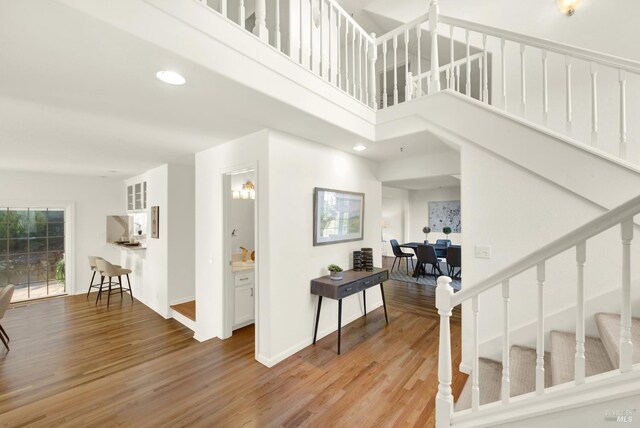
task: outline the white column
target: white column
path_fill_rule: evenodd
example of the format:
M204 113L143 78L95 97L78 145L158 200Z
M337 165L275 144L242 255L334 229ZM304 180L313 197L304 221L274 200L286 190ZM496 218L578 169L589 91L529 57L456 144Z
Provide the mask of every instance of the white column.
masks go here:
M620 139L619 154L620 158L625 159L627 158L627 139L626 106L626 74L625 70L620 69L619 72L620 96Z
M479 408L480 402L479 377L479 326L478 324L479 306L478 295L472 297L473 327L473 342L472 347L473 354L472 383L472 410L476 412Z
M538 296L537 319L537 336L536 359L536 378L535 382L536 386L536 394L540 395L544 393L544 382L545 378L544 359L545 350L544 345L544 293L545 271L545 263L541 262L537 267Z
M431 38L431 68L430 89L429 91L440 92L440 72L438 46L438 21L439 9L437 0L431 0L429 12L429 23Z
M378 49L376 42L376 33L370 33L373 41L369 44L371 45L370 54L370 64L369 68L370 74L370 82L369 86L370 92L370 104L376 111L378 108L377 98L378 90L377 92L376 75L376 65L377 61ZM385 75L385 87L386 85L386 67L384 71ZM386 53L385 55L385 64L386 62ZM385 44L386 47L386 41Z
M452 314L451 300L453 296L453 290L450 284L452 280L446 276L440 276L437 281L436 298L436 305L440 319L439 344L438 369L438 381L439 383L435 406L436 414L436 428L449 428L452 414L453 414L453 399L451 387L452 379L452 365L450 327L450 318Z
M266 0L255 0L255 25L253 29L253 33L260 38L263 42L269 43L269 37L268 30L266 26Z
M597 63L591 61L591 68L590 66L591 76L591 112L592 126L591 143L593 147L597 146L598 142L598 119L597 96Z
M509 323L509 309L510 287L509 280L505 280L502 285L503 309L503 336L502 359L503 370L502 374L501 393L502 403L507 404L510 400L510 355L509 357L510 349L510 345L509 334L510 330Z
M584 293L584 268L586 260L586 242L582 242L576 246L577 276L577 295L576 318L576 332L575 365L575 375L574 377L576 385L584 383L585 379L585 370L586 366L585 353L585 325L584 310L585 306Z
M569 56L565 56L566 80L566 124L567 134L571 137L572 131L572 58Z
M622 263L622 292L621 311L620 334L620 359L619 364L621 372L629 372L632 368L633 346L631 336L632 315L631 312L631 242L634 234L633 225L633 217L621 223L621 232L623 252Z

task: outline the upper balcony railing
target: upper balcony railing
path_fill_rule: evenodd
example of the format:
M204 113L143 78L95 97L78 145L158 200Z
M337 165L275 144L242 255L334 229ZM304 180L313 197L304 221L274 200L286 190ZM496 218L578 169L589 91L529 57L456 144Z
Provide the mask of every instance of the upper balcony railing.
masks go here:
M334 0L194 0L214 10L252 33L299 64L372 109L385 108L445 89L454 90L577 140L606 151L622 159L629 159L630 140L627 89L640 90L640 62L635 61L454 18L439 15L437 0L430 0L429 11L381 36L369 34ZM633 162L640 162L640 147L634 146ZM632 128L633 134L640 134L640 129ZM448 43L448 49L438 49Z

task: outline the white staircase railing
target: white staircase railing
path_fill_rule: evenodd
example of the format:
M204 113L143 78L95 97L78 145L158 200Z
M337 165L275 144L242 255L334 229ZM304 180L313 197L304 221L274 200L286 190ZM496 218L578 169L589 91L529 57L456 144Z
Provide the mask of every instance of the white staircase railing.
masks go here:
M521 273L535 268L537 273L537 326L536 367L536 395L545 395L544 376L544 289L547 261L565 251L575 248L577 273L576 319L575 386L585 382L585 325L584 268L586 260L586 245L588 240L618 225L621 229L622 261L622 285L620 339L620 373L630 372L632 367L631 316L631 242L633 238L633 217L640 213L640 200L639 196L593 220L523 258L482 281L454 294L450 278L445 276L439 277L436 293L436 305L440 318L439 369L439 386L436 401L436 428L450 427L453 415L451 344L449 321L453 308L471 300L473 316L471 320L473 326L472 349L473 355L472 386L472 412L480 412L482 408L479 403L481 385L478 378L479 353L478 332L478 300L480 295L497 286L502 286L503 308L503 345L502 359L503 369L501 405L510 403L509 342L509 306L510 280Z
M254 34L261 40L372 109L385 108L445 89L454 90L606 151L623 159L628 159L629 150L627 89L640 85L640 62L626 59L446 16L439 15L438 0L429 0L429 12L379 37L368 33L334 0L193 0L215 11ZM438 45L440 34L448 36L448 49L439 52ZM615 124L616 144L612 144L611 124ZM640 149L635 149L635 162L640 162ZM531 61L532 55L539 55L537 62ZM617 106L605 105L615 99ZM534 94L527 92L539 84ZM588 92L589 100L583 99L583 94Z

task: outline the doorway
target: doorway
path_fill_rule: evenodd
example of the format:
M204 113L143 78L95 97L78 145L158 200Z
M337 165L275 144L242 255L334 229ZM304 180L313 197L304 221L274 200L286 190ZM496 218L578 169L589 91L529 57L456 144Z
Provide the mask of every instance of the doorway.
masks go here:
M257 206L256 202L257 190L255 169L243 169L226 174L224 178L224 237L225 283L223 288L225 296L224 338L229 337L241 329L252 328L256 321L257 281Z

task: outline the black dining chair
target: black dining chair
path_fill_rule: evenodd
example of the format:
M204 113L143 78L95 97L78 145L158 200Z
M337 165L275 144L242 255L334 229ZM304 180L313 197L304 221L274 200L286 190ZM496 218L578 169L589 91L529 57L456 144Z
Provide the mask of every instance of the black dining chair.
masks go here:
M440 259L437 258L436 252L434 247L430 245L418 245L416 252L418 263L418 272L417 279L422 274L426 275L426 265L431 265L431 274L437 279L436 273L442 276L442 272L439 265Z
M461 246L451 246L447 248L447 255L446 259L447 261L448 275L453 278L461 278ZM457 273L454 269L458 269Z
M395 257L394 261L392 265L391 271L393 271L396 261L398 261L398 265L397 270L401 269L400 268L401 261L404 257L406 265L407 273L409 273L409 267L408 260L411 259L412 263L412 268L414 267L413 260L413 254L403 252L400 247L397 240L391 238L390 243Z

